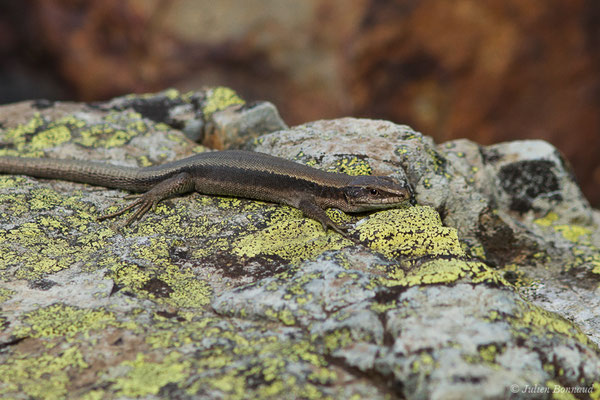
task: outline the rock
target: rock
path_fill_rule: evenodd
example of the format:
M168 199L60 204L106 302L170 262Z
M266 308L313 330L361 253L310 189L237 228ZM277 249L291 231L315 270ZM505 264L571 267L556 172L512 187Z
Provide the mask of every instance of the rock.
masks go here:
M222 87L216 87L193 93L181 94L173 88L160 93L141 96L124 96L96 105L103 110L113 110L120 111L130 108L141 114L142 117L158 123L162 122L176 129L180 129L189 139L217 149L236 147L262 134L287 128L274 105L267 102L259 102L249 105L231 89Z
M203 143L213 148L221 149L232 147L240 147L261 135L267 133L282 130L288 128L279 115L277 109L272 103L266 102L262 102L249 105L241 105L237 107L230 107L214 112L211 116L210 128L206 129L205 137Z
M94 217L124 203L122 192L66 182L0 174L0 394L4 396L162 398L351 398L550 398L554 390L597 398L600 394L599 214L584 199L560 153L543 141L523 141L484 146L463 139L440 144L408 127L389 122L351 118L317 121L257 137L235 135L242 127L277 126L255 116L252 106L199 113L205 93L128 97L93 106L70 103L41 104L30 102L0 108L0 154L96 159L123 165L159 164L205 150L183 135L188 120L223 121L225 143L241 143L247 148L288 158L319 168L354 174L383 174L412 184L417 204L363 215L348 215L331 209L330 217L349 226L350 240L330 231L293 208L248 200L193 194L164 201L137 224L123 229L118 221L98 222Z

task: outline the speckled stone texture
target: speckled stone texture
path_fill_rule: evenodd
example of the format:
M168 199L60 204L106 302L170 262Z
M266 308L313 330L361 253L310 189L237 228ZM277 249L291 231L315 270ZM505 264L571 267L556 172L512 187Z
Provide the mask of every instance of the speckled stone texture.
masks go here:
M600 261L599 212L588 206L561 155L544 141L525 141L482 146L464 139L440 144L410 128L385 121L346 119L318 121L282 130L271 105L247 105L230 89L218 88L184 95L172 90L155 95L130 96L95 105L37 102L0 107L0 155L81 158L138 166L158 164L208 149L189 140L182 131L226 147L236 146L288 158L318 168L348 173L389 175L413 185L416 202L397 209L353 216L330 209L331 218L348 226L351 240L328 231L293 208L248 200L192 194L167 200L133 227L121 228L122 220L97 222L95 217L125 203L124 192L66 182L0 174L0 396L19 398L356 398L459 399L552 398L553 391L578 392L577 397L600 398Z

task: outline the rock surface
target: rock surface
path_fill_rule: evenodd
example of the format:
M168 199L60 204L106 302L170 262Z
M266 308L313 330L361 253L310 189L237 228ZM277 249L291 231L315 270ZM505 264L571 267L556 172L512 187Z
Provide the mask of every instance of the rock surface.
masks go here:
M384 121L345 118L315 122L254 137L256 129L243 140L245 148L277 155L320 168L354 174L383 174L409 181L416 191L416 204L359 216L330 211L332 219L348 224L352 241L328 231L293 208L241 199L190 195L165 201L135 226L119 229L119 221L99 222L94 217L124 203L122 192L79 184L0 174L0 396L23 398L198 398L352 398L552 398L554 390L582 397L600 398L600 261L599 212L589 207L560 154L544 141L520 141L484 147L463 139L440 144L408 127ZM219 102L219 119L206 111L213 92L130 97L96 105L30 102L0 108L0 154L104 160L121 165L153 165L207 150L188 140L181 130L203 131L209 120L219 129L211 131L226 146L239 145L237 126L274 126L234 101Z

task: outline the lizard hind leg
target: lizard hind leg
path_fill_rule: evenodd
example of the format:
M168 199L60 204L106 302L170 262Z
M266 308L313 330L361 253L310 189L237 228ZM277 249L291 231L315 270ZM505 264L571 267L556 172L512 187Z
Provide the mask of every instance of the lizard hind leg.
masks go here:
M112 213L103 215L97 218L100 221L112 218L119 216L132 209L135 209L132 215L126 220L125 225L126 226L139 219L147 212L151 209L154 211L158 203L163 200L174 195L186 193L194 189L194 184L191 176L187 173L181 173L160 182L148 191L142 194L131 195L126 197L130 199L135 198L135 200L126 206Z

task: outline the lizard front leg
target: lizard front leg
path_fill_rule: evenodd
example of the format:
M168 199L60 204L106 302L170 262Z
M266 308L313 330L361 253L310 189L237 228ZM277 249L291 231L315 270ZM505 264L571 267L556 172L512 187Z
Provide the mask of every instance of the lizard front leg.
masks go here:
M297 207L304 213L304 215L317 221L321 223L326 233L329 227L330 228L339 233L345 237L349 234L343 230L331 220L324 210L312 199L304 199L300 201Z
M125 226L129 225L134 221L140 219L145 213L151 209L154 211L158 203L164 199L175 195L189 192L194 189L194 185L192 177L188 173L184 172L157 183L152 189L142 194L129 196L127 198L137 198L135 201L115 212L101 216L97 219L100 221L119 216L131 209L137 208L133 214L126 221Z

